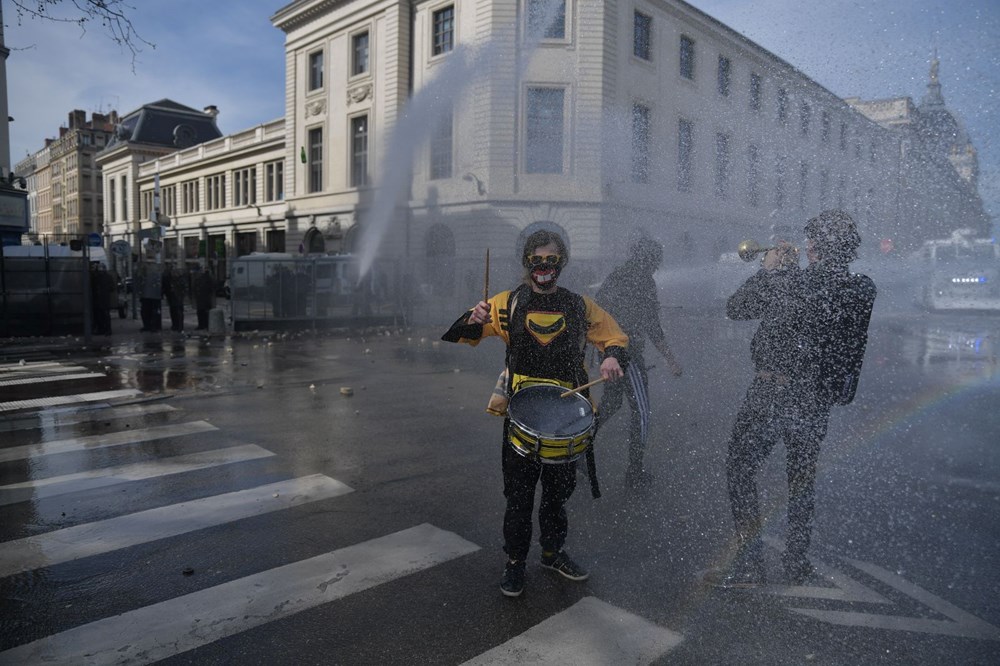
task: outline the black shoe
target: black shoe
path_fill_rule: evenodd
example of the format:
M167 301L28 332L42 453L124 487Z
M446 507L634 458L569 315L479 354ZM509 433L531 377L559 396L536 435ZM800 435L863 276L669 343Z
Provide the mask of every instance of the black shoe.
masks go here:
M505 567L500 586L500 590L505 596L512 597L517 597L521 595L523 591L525 576L525 561L520 562L508 560Z
M791 585L802 585L811 579L816 578L816 570L813 564L803 555L789 555L787 552L782 554L782 561L786 579Z
M556 571L563 576L568 579L576 581L582 581L589 578L589 573L583 568L572 560L566 551L562 550L549 556L543 555L541 559L541 565L542 567Z
M763 565L759 561L750 563L736 564L727 569L711 569L704 574L703 579L708 584L725 589L752 589L766 584Z

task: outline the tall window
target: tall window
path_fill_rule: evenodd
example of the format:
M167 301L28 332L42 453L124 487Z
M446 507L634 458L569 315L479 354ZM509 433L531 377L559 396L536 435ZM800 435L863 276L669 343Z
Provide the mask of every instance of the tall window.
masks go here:
M440 119L436 121L430 141L430 179L450 178L452 174L453 140L453 111L449 108Z
M762 77L755 73L751 73L750 80L750 88L749 86L750 98L749 105L751 110L755 112L759 112L761 108L762 90Z
M650 109L642 104L634 104L632 111L632 154L631 177L633 183L649 183L650 131Z
M821 169L819 176L819 207L821 210L825 210L827 206L827 202L829 194L829 172L825 169Z
M685 78L692 80L694 79L695 56L695 44L694 40L682 34L680 38L679 69L680 75Z
M719 94L723 96L729 96L730 84L731 62L729 58L720 55L718 60L717 79L717 86Z
M681 118L678 125L678 155L677 186L679 191L690 191L692 182L693 164L694 137L693 133L694 129L692 122Z
M841 122L840 126L839 135L839 146L841 150L846 150L847 146L847 126L846 122Z
M633 53L637 57L647 61L651 60L651 31L652 17L635 10L634 15L633 44Z
M109 207L109 218L112 222L117 221L117 210L116 203L117 197L116 184L116 179L110 177L107 182L109 187L108 191Z
M199 212L200 208L199 185L199 180L190 180L182 183L182 213L192 213Z
M564 39L566 32L565 28L566 20L566 5L565 0L527 0L527 30L528 36L534 39Z
M324 84L324 52L321 50L309 53L309 89L310 91L322 88Z
M785 198L785 158L780 155L776 157L775 177L775 208L781 208L784 206Z
M355 76L369 72L369 34L367 31L353 35L352 40L352 58L351 73Z
M321 127L313 128L308 131L308 144L309 148L308 157L309 188L309 192L320 192L323 188L323 131Z
M206 177L206 210L212 210L220 209L226 206L225 177L224 173L213 176Z
M526 159L525 168L527 173L563 173L564 138L564 88L528 88L526 102Z
M234 206L244 206L256 204L257 200L256 195L256 167L252 167L233 171L233 184Z
M123 175L120 180L121 192L121 206L122 220L128 220L128 189L127 176Z
M141 191L140 206L140 218L144 220L149 220L153 219L153 190L147 190L142 192Z
M719 132L716 136L716 157L715 180L715 191L717 196L725 198L728 193L729 177L730 155L730 142L729 135Z
M799 172L799 209L805 209L806 207L808 192L808 185L809 165L805 162L801 162Z
M167 216L172 217L176 215L176 185L171 185L162 187L161 192L161 202L162 212Z
M824 110L821 114L821 142L826 143L829 141L831 125L831 120L829 112Z
M787 92L783 87L777 90L777 118L780 123L785 124L787 120L787 111L788 97Z
M454 47L454 6L449 6L433 12L432 17L432 55L437 56L452 51Z
M283 159L265 163L265 201L279 201L284 199L284 176L283 171L284 163Z
M808 102L803 101L800 106L800 131L803 136L808 135L811 121L811 108Z
M363 115L351 118L351 186L356 187L366 186L368 182L368 141L369 137L368 126L368 115Z
M757 206L759 203L759 192L760 166L759 168L760 159L759 148L755 145L751 144L748 148L747 161L748 166L747 175L747 200L750 206Z

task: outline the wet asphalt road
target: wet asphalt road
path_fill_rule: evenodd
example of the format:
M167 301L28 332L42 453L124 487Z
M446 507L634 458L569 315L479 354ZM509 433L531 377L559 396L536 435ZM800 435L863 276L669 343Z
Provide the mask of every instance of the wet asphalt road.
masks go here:
M525 595L515 601L500 596L502 494L499 467L500 420L482 411L503 360L501 345L492 340L475 349L438 343L433 332L343 337L262 335L209 340L166 334L116 342L100 353L45 353L32 360L75 364L103 377L0 387L0 401L127 388L139 389L134 413L89 409L78 423L59 424L57 416L25 421L32 410L0 412L0 453L26 447L24 455L0 462L0 598L0 663L11 663L17 652L1 652L57 634L72 642L123 613L127 621L109 633L112 646L97 662L123 659L136 637L166 622L164 614L145 621L137 612L154 607L184 618L211 607L224 590L256 575L428 524L470 543L469 552L287 615L278 613L210 640L189 642L209 628L183 631L173 652L135 651L135 660L166 657L168 663L300 663L459 664L494 649L593 598L664 631L656 663L706 664L998 663L1000 656L1000 378L1000 318L983 315L928 315L907 310L881 312L873 322L864 375L854 405L835 409L821 457L813 551L828 582L800 589L780 584L777 549L767 552L774 585L758 591L716 590L700 583L701 571L726 562L732 551L723 467L728 430L750 376L748 342L754 324L726 321L713 313L668 309L664 318L669 339L686 370L682 378L669 377L661 359L649 357L654 420L646 464L656 477L645 489L623 486L625 409L600 433L597 454L604 496L592 501L583 476L569 505L571 532L567 546L594 574L586 583L571 583L530 565ZM154 526L154 536L136 541L134 524L90 554L58 557L60 544L28 542L55 533L79 542L112 519L310 476L324 475L352 491L207 525ZM238 462L90 487L67 476L252 445L265 451ZM769 535L781 547L785 496L783 451L778 448L759 480ZM118 445L49 451L42 445L89 437L88 443L160 427L162 437ZM628 636L612 627L574 639L593 654ZM64 476L61 495L9 485ZM285 497L284 490L253 500L262 505ZM29 552L5 552L14 544L30 544ZM171 602L194 595L182 612Z

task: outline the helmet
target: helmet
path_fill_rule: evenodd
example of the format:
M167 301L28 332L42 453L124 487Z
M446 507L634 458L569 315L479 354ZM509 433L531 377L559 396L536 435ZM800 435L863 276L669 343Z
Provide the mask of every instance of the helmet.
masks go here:
M663 245L657 241L647 237L643 237L633 242L630 247L630 255L632 260L641 266L654 270L661 265L663 257Z
M847 212L837 209L833 209L822 212L817 216L809 220L805 228L807 238L813 242L813 247L820 258L844 262L849 262L857 258L861 240L856 224Z

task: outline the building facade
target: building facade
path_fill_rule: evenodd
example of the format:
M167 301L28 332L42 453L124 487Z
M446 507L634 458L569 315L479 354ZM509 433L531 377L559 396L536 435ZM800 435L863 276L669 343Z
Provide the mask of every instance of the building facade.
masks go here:
M825 208L846 208L860 224L868 253L892 244L899 253L960 227L989 228L965 149L932 140L925 128L943 104L935 65L928 97L919 108L907 99L869 102L841 99L768 51L681 0L296 0L270 18L285 35L285 117L229 136L188 136L177 117L165 123L166 135L153 139L134 135L137 117L157 106L192 117L207 115L165 100L131 113L98 159L105 171L105 220L110 239L136 239L154 231L154 197L159 182L165 256L174 261L224 260L257 250L310 254L354 252L364 262L374 256L393 262L398 284L450 310L480 294L484 250L491 247L498 285L516 278L516 254L525 235L541 227L562 231L569 243L575 267L570 274L584 284L597 279L639 234L660 239L672 264L713 262L744 238L764 239L777 229L801 229L807 219Z
M93 113L88 121L84 110L74 110L69 113L67 126L60 128L58 138L46 139L44 148L15 165L15 172L28 180L30 232L36 238L45 237L57 242L64 239L94 233L103 234L103 187L100 168L96 162L96 154L107 145L118 122L117 112L113 111L107 114Z

